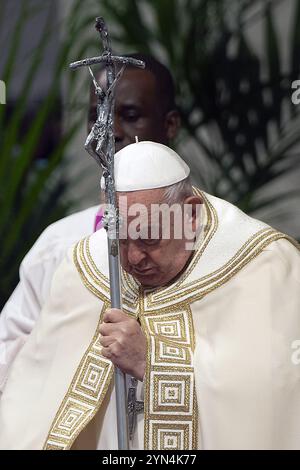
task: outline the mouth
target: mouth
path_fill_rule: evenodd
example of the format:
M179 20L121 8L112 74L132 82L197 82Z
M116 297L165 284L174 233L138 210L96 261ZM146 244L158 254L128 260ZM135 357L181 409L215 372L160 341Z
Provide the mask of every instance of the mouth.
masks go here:
M147 268L149 269L140 270L136 269L132 269L131 275L132 274L138 276L144 276L149 275L154 273L154 268Z

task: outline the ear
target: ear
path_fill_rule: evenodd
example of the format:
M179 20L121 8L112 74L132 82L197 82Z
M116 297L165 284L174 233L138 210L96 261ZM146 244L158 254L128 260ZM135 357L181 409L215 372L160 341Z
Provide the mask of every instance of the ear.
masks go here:
M176 110L171 110L166 114L165 118L165 122L166 134L169 141L171 141L175 139L178 133L181 126L181 119L178 111Z
M203 203L203 198L199 196L193 195L186 197L184 201L184 204L188 206L187 216L189 219L189 225L195 235L198 231L200 226L200 207Z

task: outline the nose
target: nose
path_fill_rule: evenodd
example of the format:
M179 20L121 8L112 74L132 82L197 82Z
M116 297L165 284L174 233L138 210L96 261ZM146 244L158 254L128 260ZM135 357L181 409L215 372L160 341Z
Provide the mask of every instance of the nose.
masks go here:
M127 256L129 264L133 266L139 266L146 258L146 254L138 245L138 244L131 241L131 242L128 243L127 250Z

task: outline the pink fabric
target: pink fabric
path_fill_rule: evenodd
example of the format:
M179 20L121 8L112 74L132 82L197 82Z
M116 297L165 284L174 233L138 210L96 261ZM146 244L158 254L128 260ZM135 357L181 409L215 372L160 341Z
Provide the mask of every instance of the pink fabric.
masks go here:
M98 231L99 229L103 228L103 223L104 209L101 207L100 207L95 217L94 226L94 232Z

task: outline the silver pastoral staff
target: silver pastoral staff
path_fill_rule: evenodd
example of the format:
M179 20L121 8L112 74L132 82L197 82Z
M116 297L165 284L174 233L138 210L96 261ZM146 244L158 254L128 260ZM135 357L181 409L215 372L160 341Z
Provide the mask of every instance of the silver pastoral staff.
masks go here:
M106 201L108 208L105 214L104 222L108 237L109 268L110 280L111 307L121 309L121 303L119 248L119 225L114 182L114 162L115 146L113 125L114 115L114 89L117 81L127 64L143 68L145 67L144 62L136 59L117 56L112 55L108 32L103 18L97 17L95 26L100 35L104 50L101 56L86 59L70 64L70 68L74 69L83 66L88 66L92 77L98 99L97 108L97 118L85 143L85 148L102 168L105 182ZM120 450L128 450L128 437L125 376L119 369L115 368L115 383L117 410L118 438L118 446ZM104 64L106 71L106 90L101 89L89 66L100 63ZM116 76L115 64L123 65Z

